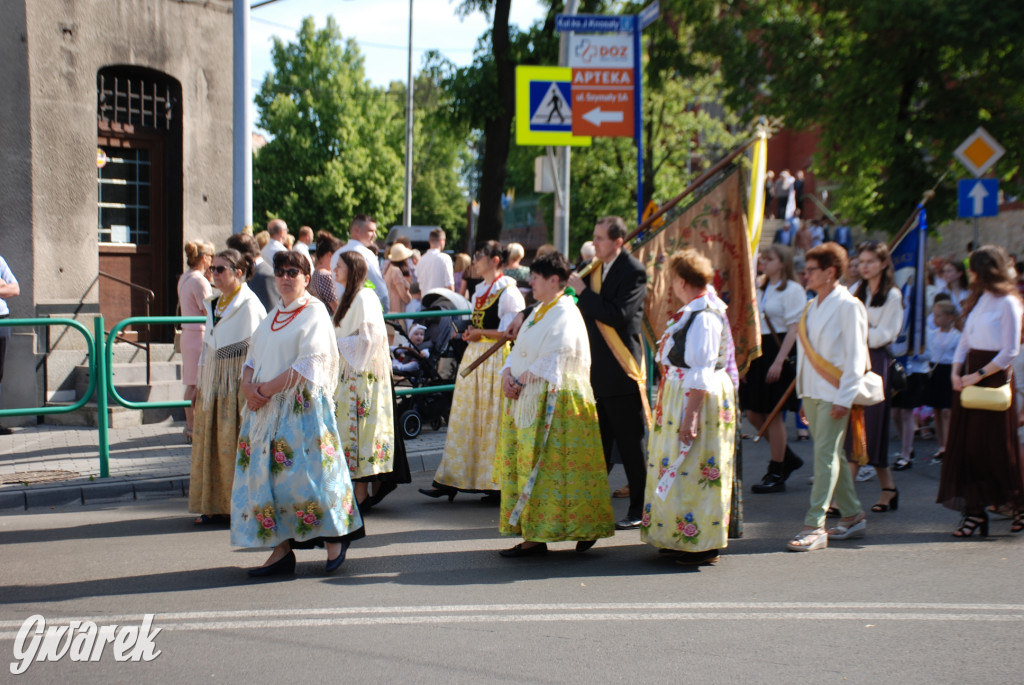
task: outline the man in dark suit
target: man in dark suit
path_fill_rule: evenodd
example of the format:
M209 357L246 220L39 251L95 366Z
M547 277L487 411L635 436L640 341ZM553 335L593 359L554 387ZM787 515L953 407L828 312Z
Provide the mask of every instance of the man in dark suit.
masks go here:
M234 234L229 236L226 242L228 248L236 250L242 254L248 254L254 261L254 269L252 277L246 283L263 305L268 313L280 302L281 298L276 282L272 265L262 259L258 243L253 236L246 234Z
M606 335L617 337L620 346L636 364L631 367L636 371L643 368L642 344L640 336L647 277L645 269L641 263L622 249L626 233L625 221L619 217L611 216L600 219L595 226L593 236L595 256L602 264L585 280L575 273L570 276L568 284L578 293L578 306L587 326L591 351L591 381L596 401L605 458L610 471L613 446L617 446L627 477L631 501L626 517L615 523L618 530L638 528L642 517L646 476L644 441L646 425L646 415L639 380L630 377L606 340ZM593 278L600 278L600 292L595 291ZM607 325L603 333L598 323Z

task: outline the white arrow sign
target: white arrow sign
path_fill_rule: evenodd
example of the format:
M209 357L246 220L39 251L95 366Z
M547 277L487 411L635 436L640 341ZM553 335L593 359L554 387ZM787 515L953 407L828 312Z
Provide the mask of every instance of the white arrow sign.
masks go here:
M614 122L622 122L624 119L624 113L621 111L602 111L600 106L583 114L583 118L595 126L600 126L605 122L613 123Z
M978 181L967 195L973 200L973 215L977 217L982 215L984 208L984 200L989 194L982 183Z

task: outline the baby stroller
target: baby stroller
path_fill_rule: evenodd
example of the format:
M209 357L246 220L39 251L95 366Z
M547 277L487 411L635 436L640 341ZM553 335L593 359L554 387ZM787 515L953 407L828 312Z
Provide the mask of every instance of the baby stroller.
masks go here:
M398 362L416 360L419 368L411 373L396 373L394 380L395 388L412 387L417 388L453 384L466 344L461 338L461 333L468 324L466 317L443 316L435 318L421 319L416 321L426 327L423 344L418 349L409 342L409 337L404 325L408 320L389 321L401 338L397 334L391 357ZM401 430L406 439L417 438L425 422L438 431L447 422L451 408L452 392L441 392L397 397L396 428ZM451 311L472 308L467 300L450 289L438 288L425 292L422 297L423 311ZM425 348L430 353L426 356L419 351Z

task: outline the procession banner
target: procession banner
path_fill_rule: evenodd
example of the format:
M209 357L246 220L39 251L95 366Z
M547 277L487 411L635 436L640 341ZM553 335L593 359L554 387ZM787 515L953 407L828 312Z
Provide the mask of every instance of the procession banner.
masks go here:
M891 346L892 354L897 357L911 357L923 354L925 345L925 325L926 317L924 296L925 270L925 252L927 225L926 211L921 205L915 219L916 225L912 226L891 249L890 256L894 270L895 286L901 290L904 311L903 322L898 336Z
M660 228L647 232L632 245L631 252L647 269L648 287L644 308L645 312L644 330L650 344L655 346L666 328L668 319L683 305L671 292L671 277L667 270L667 260L674 252L691 246L710 258L715 271L713 287L728 305L728 316L736 348L736 362L741 376L745 373L751 361L760 356L760 333L751 250L745 213L743 185L739 168L735 166L717 181L708 183L674 221Z

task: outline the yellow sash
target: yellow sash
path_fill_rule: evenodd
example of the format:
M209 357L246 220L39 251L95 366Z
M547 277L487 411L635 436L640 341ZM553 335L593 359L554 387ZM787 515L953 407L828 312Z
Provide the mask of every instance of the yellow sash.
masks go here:
M647 427L651 426L651 413L646 385L646 366L639 366L629 350L615 329L608 325L599 321L595 321L600 333L622 369L630 379L638 383ZM599 263L590 275L590 287L597 294L601 293L603 264Z
M807 331L806 320L808 311L811 303L808 303L798 323L798 335L805 354L806 360L819 375L834 387L838 389L842 375L841 370L819 354L811 345ZM853 451L851 455L856 464L863 465L868 463L865 420L863 407L856 405L851 407L849 428L851 435Z

